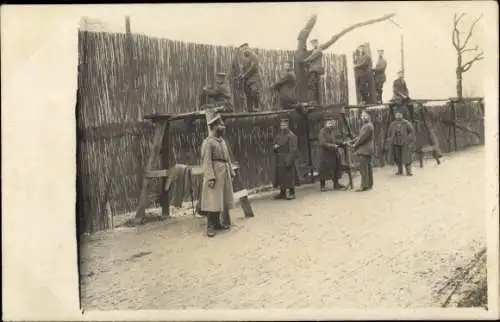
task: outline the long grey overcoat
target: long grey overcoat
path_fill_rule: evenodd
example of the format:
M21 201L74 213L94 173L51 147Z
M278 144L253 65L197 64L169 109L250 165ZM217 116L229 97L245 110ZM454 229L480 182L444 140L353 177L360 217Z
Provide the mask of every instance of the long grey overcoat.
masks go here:
M407 120L404 119L400 120L394 120L391 124L388 131L387 143L387 150L390 156L394 156L392 146L397 143L403 143L397 145L402 145L402 164L410 164L413 159L413 151L415 148L415 144L416 140L415 131L413 125ZM395 162L394 158L390 158L391 164L394 164ZM397 132L399 132L399 138L396 138ZM400 142L396 142L397 139Z
M232 178L235 174L231 166L231 161L229 152L226 144L223 138L218 138L210 134L203 142L201 149L201 163L203 171L203 178L201 198L201 212L221 212L225 208L229 209L234 208L234 198L233 193ZM215 185L212 189L207 185L211 179L215 179Z
M298 172L297 161L299 154L297 136L291 131L289 130L285 133L280 132L275 138L273 144L279 145L278 149L274 149L275 155L275 163L273 185L275 188L280 187L287 189L293 188L299 184L299 176Z

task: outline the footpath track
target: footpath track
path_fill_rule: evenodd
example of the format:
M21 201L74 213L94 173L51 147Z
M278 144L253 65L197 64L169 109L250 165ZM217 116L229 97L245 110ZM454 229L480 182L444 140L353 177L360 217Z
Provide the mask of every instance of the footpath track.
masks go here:
M300 188L295 201L276 201L268 197L252 200L255 218L244 219L240 209L232 210L233 228L210 239L203 236L203 220L191 217L182 218L171 223L163 222L148 224L142 227L119 230L96 237L82 245L81 270L82 303L84 309L124 310L129 309L175 309L198 308L209 309L392 308L440 308L443 296L438 296L450 276L456 275L458 267L466 266L486 242L484 198L484 147L477 147L446 156L439 167L429 159L424 169L416 168L414 177L395 177L391 166L375 170L375 189L367 193L320 191L318 185Z

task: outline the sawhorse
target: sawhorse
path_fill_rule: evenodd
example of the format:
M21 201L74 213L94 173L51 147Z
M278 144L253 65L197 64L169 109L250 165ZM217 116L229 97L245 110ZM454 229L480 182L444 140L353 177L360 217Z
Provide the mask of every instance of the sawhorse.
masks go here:
M169 161L171 149L170 142L170 122L175 118L170 115L151 115L144 118L151 119L155 127L154 135L150 153L148 159L145 170L143 174L141 189L136 215L132 222L135 224L144 224L146 217L145 211L149 204L150 193L149 184L150 180L154 178L162 178L160 197L160 204L162 209L162 213L159 219L164 220L170 216L170 200L168 192L164 188L168 175ZM248 192L245 188L234 193L234 198L239 201L244 213L247 218L254 216L248 197ZM193 176L204 174L200 166L193 166L191 172ZM160 157L162 169L157 170L153 169L154 163L158 157ZM175 119L180 119L184 116L191 116L204 113L197 112L176 116ZM236 171L239 167L233 167Z

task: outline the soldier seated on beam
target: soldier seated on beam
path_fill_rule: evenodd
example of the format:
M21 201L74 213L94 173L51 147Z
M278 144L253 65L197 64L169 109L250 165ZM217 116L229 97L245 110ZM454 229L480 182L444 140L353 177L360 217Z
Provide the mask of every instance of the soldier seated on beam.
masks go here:
M221 106L224 108L219 112L228 113L233 112L230 91L228 83L227 85L226 74L224 73L220 72L216 74L216 81L214 87L204 86L201 94L202 96L200 100L201 104L200 110L217 106Z
M280 109L286 110L295 109L300 115L305 113L303 109L308 103L302 103L297 100L295 93L295 89L297 82L296 76L293 67L291 60L284 63L284 70L280 73L279 78L270 88L271 91L278 93L279 101L279 105Z

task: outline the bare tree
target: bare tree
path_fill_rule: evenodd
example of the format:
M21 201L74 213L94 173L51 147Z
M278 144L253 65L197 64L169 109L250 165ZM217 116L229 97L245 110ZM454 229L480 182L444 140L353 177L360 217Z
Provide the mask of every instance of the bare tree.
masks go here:
M475 62L483 59L484 58L482 49L481 52L476 44L473 48L467 48L468 43L471 38L474 28L477 23L482 17L482 15L475 19L471 25L462 43L460 35L465 33L458 30L458 25L460 21L465 15L465 13L461 13L460 15L455 14L454 19L452 35L452 43L456 50L457 54L457 63L456 72L457 82L456 87L457 93L457 97L460 101L462 99L463 87L463 74L469 70ZM463 60L463 54L469 52L474 52L475 56L469 60L465 62Z
M315 14L310 17L303 29L300 30L298 37L298 44L295 56L295 68L298 81L299 97L306 97L305 93L307 90L306 86L307 82L304 70L305 70L304 62L313 52L307 50L307 40L317 20L317 15ZM361 27L384 21L390 19L396 15L394 14L388 14L381 17L360 22L347 27L331 37L328 41L319 46L319 50L323 51L327 49L340 39L343 36L349 32Z

